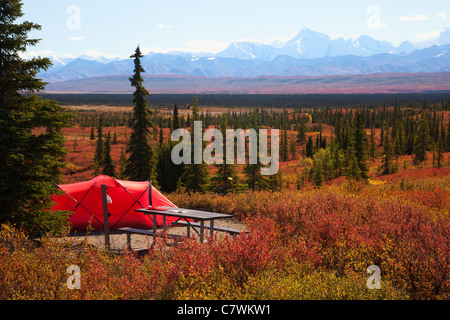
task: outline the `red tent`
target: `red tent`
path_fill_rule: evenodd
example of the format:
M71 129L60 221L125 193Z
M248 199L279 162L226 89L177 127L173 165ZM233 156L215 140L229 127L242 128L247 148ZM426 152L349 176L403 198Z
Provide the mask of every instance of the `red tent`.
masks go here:
M152 217L135 211L136 209L149 207L149 182L136 182L117 180L107 176L99 176L89 181L72 184L57 186L66 194L52 197L55 202L53 210L61 210L74 212L68 220L73 225L72 229L78 231L86 231L87 226L90 224L94 230L103 230L103 205L102 200L101 185L107 185L108 212L110 213L109 222L110 230L126 227L145 229L151 229L153 225ZM177 207L152 186L151 197L153 207L164 206ZM162 226L162 216L156 218L158 226ZM167 225L175 220L168 217Z

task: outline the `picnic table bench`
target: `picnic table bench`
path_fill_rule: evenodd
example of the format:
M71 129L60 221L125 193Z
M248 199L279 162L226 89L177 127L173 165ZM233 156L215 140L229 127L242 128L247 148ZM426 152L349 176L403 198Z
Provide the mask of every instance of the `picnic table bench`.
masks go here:
M131 235L134 234L150 236L155 237L159 237L167 239L173 239L176 241L180 241L186 238L186 237L182 235L172 234L168 234L160 231L155 233L154 231L150 230L131 228L125 227L123 228L118 228L117 230L122 232L126 234L127 236L127 249L128 247L131 251Z
M228 233L233 236L243 233L248 233L248 230L239 230L231 228L219 226L214 226L213 229L217 231L227 232ZM188 230L187 235L189 238L190 234L190 230L191 226L196 227L200 227L201 225L202 224L193 222L189 223L185 221L178 221L178 222L172 225L173 226L187 226ZM203 227L210 230L210 226L206 225Z

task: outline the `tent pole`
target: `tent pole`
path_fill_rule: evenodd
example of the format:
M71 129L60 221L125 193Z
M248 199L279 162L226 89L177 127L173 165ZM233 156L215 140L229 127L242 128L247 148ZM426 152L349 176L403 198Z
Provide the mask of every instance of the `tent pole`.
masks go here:
M152 180L149 180L149 205L150 207L154 206L152 204Z
M110 238L109 219L109 215L107 203L107 186L105 185L101 185L102 198L103 206L104 226L105 240L105 246L108 251L110 251Z

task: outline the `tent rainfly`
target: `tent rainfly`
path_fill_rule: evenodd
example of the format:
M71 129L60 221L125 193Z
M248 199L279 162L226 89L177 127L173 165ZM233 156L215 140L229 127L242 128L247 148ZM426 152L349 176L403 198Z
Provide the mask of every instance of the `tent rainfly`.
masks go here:
M147 216L134 210L141 208L148 208L151 204L154 208L160 206L177 207L152 186L151 192L149 192L151 184L147 181L141 182L137 182L117 180L107 176L99 176L91 180L75 184L59 185L58 188L66 194L54 196L55 204L52 211L61 210L73 212L69 219L73 231L86 231L89 225L95 230L103 230L104 226L103 209L101 186L104 185L107 187L107 197L109 217L109 226L110 230L126 227L144 229L149 229L153 228L152 216ZM156 222L158 226L162 226L163 220L161 216L157 216ZM176 219L167 217L168 225Z

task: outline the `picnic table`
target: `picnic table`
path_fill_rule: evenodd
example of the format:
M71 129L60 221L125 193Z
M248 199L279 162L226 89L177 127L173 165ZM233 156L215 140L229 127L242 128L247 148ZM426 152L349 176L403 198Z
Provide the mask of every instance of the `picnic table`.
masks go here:
M190 229L194 230L199 236L202 243L204 240L204 228L210 229L210 235L213 235L214 230L227 232L236 234L242 231L229 228L219 227L214 227L214 222L215 220L232 218L232 215L219 213L196 210L183 208L165 207L157 207L159 208L138 209L135 211L143 213L146 215L152 215L153 222L153 232L155 235L157 231L156 216L159 215L163 217L163 229L165 232L168 228L166 221L166 217L174 217L178 219L172 223L171 226L188 226L188 231L187 236L190 237ZM209 221L209 226L204 224Z

